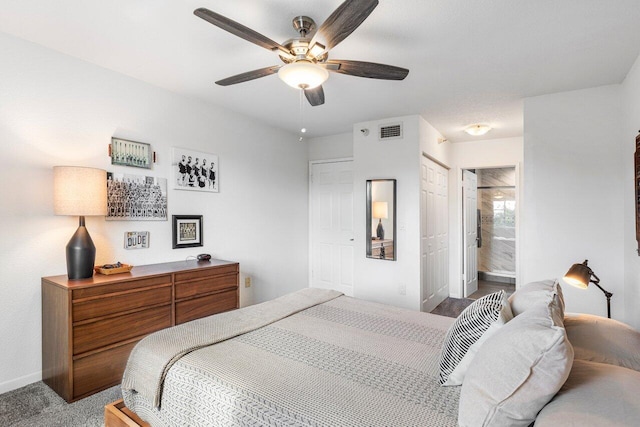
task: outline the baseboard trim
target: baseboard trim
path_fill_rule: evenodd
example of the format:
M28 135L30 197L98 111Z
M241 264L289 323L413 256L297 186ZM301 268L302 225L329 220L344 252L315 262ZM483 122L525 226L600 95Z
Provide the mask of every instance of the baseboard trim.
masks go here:
M478 271L478 278L481 280L492 281L507 284L515 285L515 277L510 275L495 273L484 272Z
M8 392L42 380L42 371L38 371L38 372L4 382L0 384L0 394Z

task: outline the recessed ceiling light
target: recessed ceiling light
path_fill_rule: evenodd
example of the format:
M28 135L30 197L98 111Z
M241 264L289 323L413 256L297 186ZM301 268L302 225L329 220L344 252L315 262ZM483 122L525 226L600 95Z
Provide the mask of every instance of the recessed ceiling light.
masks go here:
M465 132L473 136L480 136L485 134L491 130L492 129L489 125L483 124L476 124L468 126L466 129L465 127Z

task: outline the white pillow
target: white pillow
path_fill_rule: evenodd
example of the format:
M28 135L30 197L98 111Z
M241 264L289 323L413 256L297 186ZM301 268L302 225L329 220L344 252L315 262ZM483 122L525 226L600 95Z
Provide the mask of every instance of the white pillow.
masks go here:
M509 301L514 317L541 303L548 304L552 303L551 307L561 319L564 317L565 304L562 289L557 279L555 280L548 280L528 283L520 288L509 297Z
M569 340L573 346L576 359L612 364L640 371L640 332L621 322L603 317L587 314L566 314L564 321L565 327Z
M541 410L536 419L535 427L580 426L637 426L640 421L640 406L637 401L640 394L640 372L613 365L599 363L580 360L575 360L568 379L556 396Z
M539 304L516 316L482 345L468 370L461 391L459 406L459 425L464 426L525 427L532 423L540 410L554 396L564 383L568 376L573 362L573 351L562 326L562 320L555 316L549 305Z
M440 362L440 384L446 386L461 385L465 374L471 361L484 341L493 334L508 321L513 318L509 304L504 291L498 291L478 299L464 310L448 330L443 346Z

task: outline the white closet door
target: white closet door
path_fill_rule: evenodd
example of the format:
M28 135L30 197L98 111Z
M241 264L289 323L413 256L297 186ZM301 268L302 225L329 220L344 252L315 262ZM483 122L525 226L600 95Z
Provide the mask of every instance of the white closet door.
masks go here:
M352 161L342 161L327 163L316 163L311 165L310 185L310 257L311 273L310 286L337 290L351 296L353 295L354 247L353 200L353 172Z
M421 163L421 286L422 301L421 308L423 312L429 312L448 297L449 293L448 266L449 254L448 237L448 169L423 156Z

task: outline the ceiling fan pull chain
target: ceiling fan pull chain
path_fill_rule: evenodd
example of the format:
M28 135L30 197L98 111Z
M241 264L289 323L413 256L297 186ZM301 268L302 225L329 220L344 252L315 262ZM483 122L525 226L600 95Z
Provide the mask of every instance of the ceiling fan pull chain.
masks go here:
M300 88L299 91L300 97L299 95L300 113L300 132L305 134L306 130L304 126L304 88ZM303 141L303 136L301 135L299 139L299 141Z

